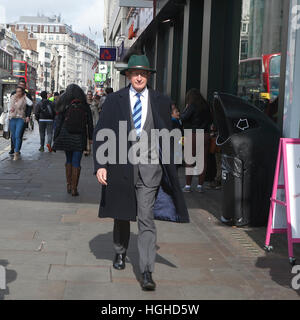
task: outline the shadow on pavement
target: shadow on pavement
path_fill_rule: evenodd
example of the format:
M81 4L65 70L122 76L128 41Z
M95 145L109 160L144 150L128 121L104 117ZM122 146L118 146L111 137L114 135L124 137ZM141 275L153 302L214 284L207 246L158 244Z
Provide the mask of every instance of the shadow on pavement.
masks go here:
M106 234L101 234L92 239L89 243L89 248L90 246L91 251L97 259L102 260L102 259L107 260L111 260L112 262L115 254L113 251L113 234L114 233L110 232ZM140 278L139 261L137 243L137 235L132 233L130 235L130 242L129 247L127 253L127 258L126 263L129 260L132 265L135 276L138 281ZM156 258L156 263L164 264L172 268L176 268L178 267L157 253ZM111 250L107 250L109 242L111 245Z
M17 272L13 270L7 269L7 267L9 264L10 263L6 260L0 260L0 266L2 266L5 268L6 274L6 280L5 278L6 284L6 289L4 290L0 288L0 300L4 300L6 295L10 294L9 293L9 288L7 285L7 284L12 282L16 280L17 276Z
M293 277L297 274L293 274L291 273L292 269L292 266L288 264L288 260L286 257L285 259L280 256L270 253L264 257L259 257L256 262L256 267L258 268L265 269L269 269L270 277L271 275L272 280L281 286L286 288L288 289L292 289L291 283ZM300 297L300 291L295 290Z

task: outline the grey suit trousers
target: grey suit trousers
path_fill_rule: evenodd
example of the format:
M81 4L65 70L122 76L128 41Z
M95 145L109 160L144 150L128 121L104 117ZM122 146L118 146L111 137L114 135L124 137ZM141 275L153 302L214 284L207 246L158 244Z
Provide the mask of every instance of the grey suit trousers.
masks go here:
M138 241L139 263L141 274L146 271L153 272L156 254L156 227L154 221L153 209L157 193L159 186L149 187L144 184L140 176L139 177L135 187L137 202L138 232ZM116 253L122 254L127 251L130 235L130 222L128 221L114 219L114 229L113 234L114 246Z

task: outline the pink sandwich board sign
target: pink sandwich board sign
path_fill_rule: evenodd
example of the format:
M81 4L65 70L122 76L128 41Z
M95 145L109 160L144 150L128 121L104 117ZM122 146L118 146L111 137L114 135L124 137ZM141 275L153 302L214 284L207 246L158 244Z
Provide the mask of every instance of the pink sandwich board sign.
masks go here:
M280 140L276 166L273 188L271 199L265 246L265 250L269 251L273 248L270 245L271 234L280 233L287 233L288 247L289 260L292 265L294 265L296 261L293 254L293 243L300 243L300 139L282 138Z

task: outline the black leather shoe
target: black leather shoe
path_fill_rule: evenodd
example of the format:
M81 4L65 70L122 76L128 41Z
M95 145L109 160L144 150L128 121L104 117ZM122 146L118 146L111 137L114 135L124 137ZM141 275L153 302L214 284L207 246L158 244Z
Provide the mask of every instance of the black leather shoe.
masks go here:
M14 149L11 149L9 153L9 155L14 155Z
M125 265L126 253L124 254L116 254L113 264L113 267L118 270L122 270L125 269Z
M142 275L141 285L143 290L146 291L154 291L156 287L156 285L152 278L152 276L151 272L147 272L149 271L145 272Z

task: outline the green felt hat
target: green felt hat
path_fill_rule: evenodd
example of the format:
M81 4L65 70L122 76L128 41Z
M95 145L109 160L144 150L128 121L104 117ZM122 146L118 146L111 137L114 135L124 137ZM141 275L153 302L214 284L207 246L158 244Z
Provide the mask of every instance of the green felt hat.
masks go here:
M155 74L156 70L150 68L150 64L148 59L146 55L132 55L129 60L127 68L123 69L120 73L125 76L125 72L129 70L130 69L135 69L148 71Z

